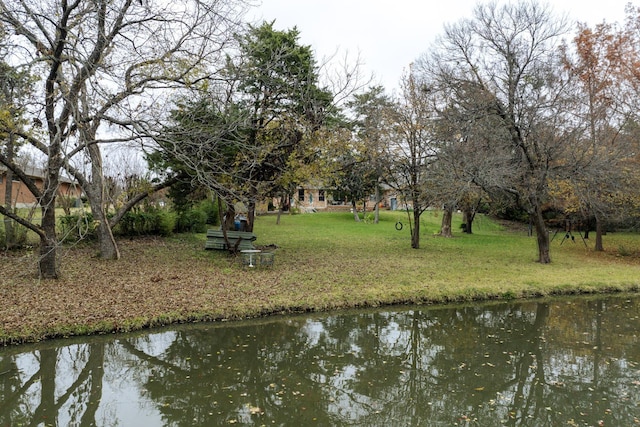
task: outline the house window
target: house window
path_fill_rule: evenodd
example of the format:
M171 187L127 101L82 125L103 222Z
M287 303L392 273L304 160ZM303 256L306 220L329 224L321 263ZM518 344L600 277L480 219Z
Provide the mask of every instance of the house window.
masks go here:
M324 202L325 200L325 191L323 190L319 190L318 194L318 198L319 202Z
M298 192L298 200L304 203L305 195L304 189L299 189Z

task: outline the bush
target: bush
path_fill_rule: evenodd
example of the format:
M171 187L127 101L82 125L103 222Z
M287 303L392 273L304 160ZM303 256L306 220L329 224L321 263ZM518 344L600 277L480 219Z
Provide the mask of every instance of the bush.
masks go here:
M191 209L189 210L177 213L175 228L175 232L188 232L199 233L206 232L208 220L208 215L204 210L198 209Z
M504 220L515 221L523 223L527 223L529 219L529 214L523 209L518 208L510 205L503 205L497 204L491 209L490 213L491 215Z
M140 212L127 212L121 219L114 229L114 233L119 235L128 237L146 235L156 235L167 236L174 232L176 225L176 214L167 210L153 208L148 210Z
M150 210L139 212L127 212L113 229L114 234L121 236L157 235L166 236L171 234L174 230L176 223L176 217L175 213L165 210L159 209L150 209ZM62 239L66 241L75 241L89 238L93 239L97 237L96 230L96 224L91 213L80 213L59 217Z
M207 199L201 201L192 207L187 209L179 209L176 213L177 216L175 230L177 232L186 232L201 233L206 232L207 225L219 225L219 209L217 203L211 200Z
M158 231L159 216L158 211L154 210L146 212L128 212L122 217L114 231L119 235L128 236L134 236L158 234L157 229Z
M14 235L13 237L14 241L13 244L18 247L23 247L29 245L28 237L27 235L29 231L27 228L22 225L18 224L14 224L13 231Z
M173 232L176 225L176 214L172 212L165 210L159 210L157 213L157 223L156 225L158 234L162 236L168 236Z
M213 225L219 225L219 209L217 203L208 199L202 201L197 205L196 209L203 211L206 215L206 224Z
M82 212L74 214L58 217L61 229L61 236L63 241L75 241L83 239L92 239L96 238L96 225L94 221L92 213L88 212Z

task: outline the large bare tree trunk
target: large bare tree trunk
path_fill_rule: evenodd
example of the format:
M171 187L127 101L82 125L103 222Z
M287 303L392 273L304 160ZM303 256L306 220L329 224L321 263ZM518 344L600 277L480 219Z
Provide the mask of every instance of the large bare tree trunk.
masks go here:
M39 272L40 277L44 279L57 279L59 275L57 257L57 245L55 205L55 196L49 198L45 195L41 200L41 204L42 218L41 225L43 232L40 236L40 249Z
M10 218L6 217L4 219L5 241L5 246L7 250L10 250L13 246L15 242L13 221ZM9 168L5 176L7 181L6 185L5 198L5 207L7 211L13 211L12 196L12 173Z
M285 203L285 199L286 195L284 192L281 196L281 197L278 209L276 224L279 225L280 223L281 215L282 215Z
M103 259L111 259L115 260L120 259L120 254L118 246L115 240L111 226L109 225L109 221L105 212L103 206L95 206L91 203L94 220L99 221L98 228L98 235L100 250L100 257Z
M256 200L252 197L248 204L247 221L247 227L244 231L253 232L253 226L255 218Z
M357 210L356 202L354 199L352 202L352 209L354 216L354 220L357 222L361 222L358 211Z
M445 237L452 237L452 228L453 206L445 205L443 212L441 225L440 236Z
M414 249L420 249L420 217L421 213L420 210L414 207L413 214L413 223L411 239L411 247Z
M94 144L88 147L89 152L92 164L92 175L87 194L94 219L98 221L98 235L100 250L100 257L103 259L120 259L120 253L111 228L105 209L106 204L105 201L104 181L102 163L102 158L99 147Z
M596 236L595 247L595 251L604 251L603 242L603 229L602 222L598 216L596 216Z
M585 239L589 239L590 238L589 235L591 226L591 222L590 218L586 218L588 219L585 219L583 224L584 224L583 228L584 236L583 238Z
M46 279L57 279L59 275L57 253L58 244L56 232L56 215L55 210L57 189L60 181L60 169L61 159L58 141L54 138L51 145L53 154L49 156L47 167L47 173L44 180L42 194L38 201L40 205L42 216L41 222L40 245L39 273L41 278Z
M547 264L551 262L550 255L550 240L548 231L539 204L535 204L533 208L532 218L537 237L538 255L538 263Z
M464 233L471 234L472 234L472 227L475 216L475 211L468 207L464 209L463 214L463 222L465 225L464 229Z
M253 232L255 216L256 216L256 208L258 196L258 190L253 185L250 190L248 203L247 210L247 226L243 231Z

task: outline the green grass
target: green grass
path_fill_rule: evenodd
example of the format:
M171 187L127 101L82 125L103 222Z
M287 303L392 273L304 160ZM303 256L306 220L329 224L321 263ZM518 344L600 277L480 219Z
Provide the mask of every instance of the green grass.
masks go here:
M623 245L628 253L638 252L640 236L609 233L604 242L613 252L597 253L585 247L581 239L563 242L559 234L551 244L552 265L542 265L534 261L537 256L536 240L523 232L517 233L505 231L497 224L481 215L474 224L474 234L469 235L459 232L460 216L454 217L454 238L436 237L442 219L438 213L426 212L422 217L420 249L411 249L407 216L400 212L382 212L380 224L356 223L350 214L319 213L283 217L279 226L273 217L259 217L254 228L260 245L274 243L281 247L278 253L278 262L287 264L293 271L288 276L305 288L331 289L326 298L343 297L353 301L362 298L366 303L399 301L464 299L485 297L543 295L561 292L593 292L605 289L632 289L640 284L640 267L635 257L615 257L618 246ZM395 223L400 220L405 227L397 232Z
M71 245L61 248L61 277L57 280L39 281L33 273L37 264L37 251L8 254L0 265L0 297L11 304L0 305L0 343L18 343L55 337L131 330L178 322L247 318L285 312L310 311L410 303L439 303L493 299L508 299L566 294L640 291L640 235L610 232L604 239L605 252L596 252L586 247L576 233L577 241L563 241L559 233L551 244L551 265L537 264L536 238L527 236L526 229L508 231L482 215L474 223L474 235L460 233L460 216L454 216L454 238L436 237L442 219L438 212L426 212L422 217L420 249L411 249L408 218L405 213L384 211L379 224L367 222L356 223L350 213L321 213L282 216L280 225L272 215L257 217L254 229L258 246L277 245L274 267L248 269L226 251L204 251L205 234L178 235L167 238L122 239L119 243L123 259L111 261L96 258L93 244ZM395 230L398 220L404 224L402 231Z

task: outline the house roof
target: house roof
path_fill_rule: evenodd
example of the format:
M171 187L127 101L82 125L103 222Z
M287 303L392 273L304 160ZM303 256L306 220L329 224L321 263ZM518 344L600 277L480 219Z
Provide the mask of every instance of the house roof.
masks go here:
M22 167L22 168L26 175L32 178L36 178L43 179L46 175L46 170L44 169L31 166ZM76 182L75 181L65 176L61 176L60 179L61 182L72 184ZM0 175L4 175L8 169L4 164L0 164Z

